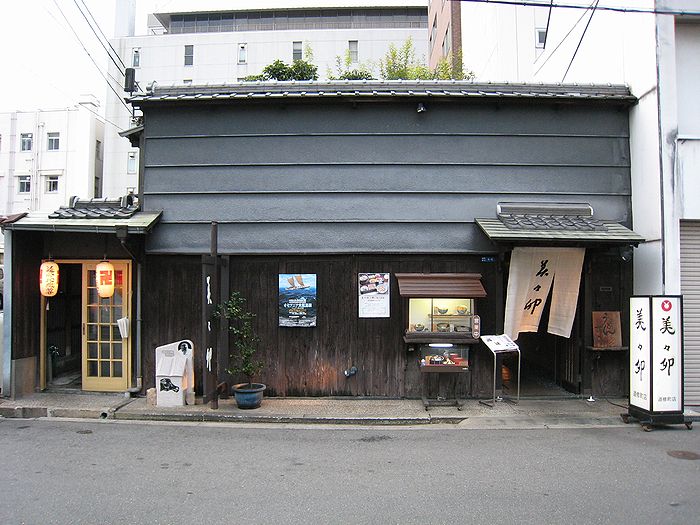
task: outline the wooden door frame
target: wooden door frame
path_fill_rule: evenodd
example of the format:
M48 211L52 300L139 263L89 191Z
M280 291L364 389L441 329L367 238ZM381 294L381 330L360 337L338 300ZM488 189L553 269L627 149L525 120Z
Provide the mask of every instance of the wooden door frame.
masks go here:
M40 345L39 366L40 370L39 379L39 386L42 391L47 388L47 370L48 362L46 353L47 349L46 318L46 313L47 297L41 296L40 313ZM125 264L127 268L128 274L125 279L128 284L128 291L123 299L126 307L126 314L131 320L132 314L132 261L129 259L110 259L113 263ZM123 350L126 354L125 362L126 374L126 388L128 389L132 379L132 352L131 333L127 340L126 346ZM102 259L53 259L58 264L77 264L81 266L81 275L87 265L99 263ZM81 298L81 323L84 331L86 328L85 309L86 305L83 298ZM87 351L83 334L81 338L81 374L82 376L83 358L83 353ZM81 276L81 296L84 296L83 289L85 283ZM49 259L42 259L43 262Z

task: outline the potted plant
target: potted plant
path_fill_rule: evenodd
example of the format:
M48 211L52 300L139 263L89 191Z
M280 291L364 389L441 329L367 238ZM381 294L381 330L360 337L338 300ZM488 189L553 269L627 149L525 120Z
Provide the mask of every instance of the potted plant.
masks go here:
M258 408L261 403L266 385L261 383L254 383L253 378L265 367L263 362L255 359L260 339L253 331L252 322L256 315L246 310L246 300L239 292L235 291L231 295L229 299L218 306L215 316L220 319L226 319L229 324L229 330L233 335L233 345L229 357L229 366L226 371L231 375L242 374L248 379L247 383L235 384L232 388L238 407L244 409Z

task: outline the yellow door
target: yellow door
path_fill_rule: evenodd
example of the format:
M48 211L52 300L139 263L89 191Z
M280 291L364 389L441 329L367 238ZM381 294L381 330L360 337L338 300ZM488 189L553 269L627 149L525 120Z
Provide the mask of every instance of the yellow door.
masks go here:
M130 317L130 262L119 262L111 261L115 270L115 282L114 295L110 298L100 298L97 289L96 270L97 262L83 264L83 334L82 389L90 391L124 391L130 386L130 337L122 338L118 327L117 320L124 317Z

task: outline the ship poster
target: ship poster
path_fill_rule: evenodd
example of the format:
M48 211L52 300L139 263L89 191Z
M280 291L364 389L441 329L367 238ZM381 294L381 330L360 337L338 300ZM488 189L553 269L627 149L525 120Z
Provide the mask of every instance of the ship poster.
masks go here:
M316 287L317 279L316 274L279 274L279 326L290 327L316 327L317 309Z

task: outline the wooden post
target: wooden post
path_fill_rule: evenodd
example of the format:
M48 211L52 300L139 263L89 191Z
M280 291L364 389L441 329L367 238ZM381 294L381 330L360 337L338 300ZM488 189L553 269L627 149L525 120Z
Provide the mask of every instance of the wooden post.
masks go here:
M203 395L205 403L210 402L212 409L218 409L218 358L217 354L218 324L218 320L213 317L219 301L219 293L218 236L218 226L217 222L211 222L211 251L209 256L202 256L203 295L202 322L204 346L203 359Z

